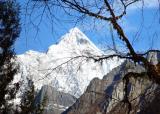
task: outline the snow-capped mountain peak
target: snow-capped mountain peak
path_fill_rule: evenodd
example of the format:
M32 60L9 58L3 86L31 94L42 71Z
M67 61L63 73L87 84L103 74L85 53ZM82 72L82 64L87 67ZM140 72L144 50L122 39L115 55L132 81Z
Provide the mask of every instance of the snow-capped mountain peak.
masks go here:
M35 88L39 89L44 85L49 85L54 87L61 91L68 93L77 97L78 97L83 93L85 89L88 85L91 80L96 77L102 78L103 76L115 67L121 64L122 61L118 61L118 59L114 59L102 62L100 65L100 63L96 63L92 60L88 60L88 59L82 57L74 59L74 57L82 55L88 55L86 56L97 55L101 55L104 53L96 47L89 39L88 37L77 28L72 28L68 33L61 37L61 39L59 43L55 45L50 46L47 52L48 53L42 53L34 51L30 51L25 53L25 54L20 55L19 54L17 59L20 64L20 72L17 76L21 77L22 80L26 80L26 77L30 77L34 81L35 87Z
M68 33L63 36L62 37L60 43L60 44L63 43L73 44L77 45L81 45L89 43L91 43L91 42L85 34L80 31L77 27L73 28L68 32L70 33Z
M102 54L102 51L96 47L88 37L76 27L74 28L72 28L67 34L63 35L60 39L61 39L59 43L56 45L54 45L50 46L47 53L50 54L57 53L56 50L62 53L71 52L73 55L73 53L80 54L86 54L86 51L89 52L95 51L92 53L99 54L97 55Z

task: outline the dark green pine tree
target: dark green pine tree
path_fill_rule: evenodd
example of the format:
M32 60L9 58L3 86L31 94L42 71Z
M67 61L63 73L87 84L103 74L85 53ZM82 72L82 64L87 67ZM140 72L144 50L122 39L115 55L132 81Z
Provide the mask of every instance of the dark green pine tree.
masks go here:
M35 109L34 103L35 97L34 84L32 80L30 79L26 79L28 80L28 84L26 88L24 93L23 93L20 106L21 110L21 112L19 113L24 114L33 114Z
M15 98L16 92L19 87L19 83L11 85L12 79L13 81L14 76L17 72L18 68L13 61L14 61L15 55L14 48L13 50L13 45L15 41L19 36L20 31L19 12L19 5L13 0L0 0L0 114L7 114L11 107L11 104L7 102L11 100L14 98Z
M28 82L27 86L22 96L20 107L21 111L20 111L15 114L42 114L44 110L46 103L47 97L45 96L43 100L41 101L43 102L36 102L36 97L37 93L36 93L34 88L34 84L32 80L28 78L27 80Z

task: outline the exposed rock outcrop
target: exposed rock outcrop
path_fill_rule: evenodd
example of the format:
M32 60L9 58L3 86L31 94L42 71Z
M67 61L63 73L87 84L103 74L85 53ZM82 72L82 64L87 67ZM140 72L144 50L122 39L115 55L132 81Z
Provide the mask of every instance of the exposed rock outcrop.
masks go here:
M148 76L144 74L142 77L132 78L130 78L130 81L127 87L128 91L129 100L131 104L131 106L127 103L121 102L124 101L124 83L123 79L124 75L130 72L134 72L139 73L143 72L146 70L142 67L144 66L136 65L132 62L126 61L120 66L114 69L109 73L101 80L97 78L93 79L85 92L71 107L66 110L63 114L127 114L130 109L130 114L160 114L159 103L160 105L160 97L158 97L160 94L160 86L157 85L150 81L149 82Z
M58 91L53 87L45 85L45 87L44 85L38 94L36 98L35 104L42 104L44 105L44 109L43 114L60 114L70 106L76 101L76 98L73 96L67 93L60 92Z

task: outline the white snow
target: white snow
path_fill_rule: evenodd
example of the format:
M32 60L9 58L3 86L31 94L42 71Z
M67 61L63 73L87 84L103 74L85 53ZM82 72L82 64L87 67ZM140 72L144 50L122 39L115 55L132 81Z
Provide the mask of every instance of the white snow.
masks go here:
M48 110L52 109L56 109L64 111L69 108L67 107L62 105L56 104L49 104L48 106L44 107L44 108Z
M116 59L110 59L101 63L95 62L92 60L81 57L79 58L76 56L100 56L105 54L93 44L86 35L81 32L78 28L72 28L68 33L63 36L62 36L60 41L57 45L53 45L49 47L48 51L46 53L42 53L34 51L28 51L22 55L18 55L18 59L17 59L20 64L20 73L16 76L21 78L25 83L26 78L28 77L33 79L36 89L39 89L44 85L48 84L56 88L61 91L72 94L73 95L77 97L79 97L85 90L91 80L96 77L101 78L111 70L122 63L122 60Z

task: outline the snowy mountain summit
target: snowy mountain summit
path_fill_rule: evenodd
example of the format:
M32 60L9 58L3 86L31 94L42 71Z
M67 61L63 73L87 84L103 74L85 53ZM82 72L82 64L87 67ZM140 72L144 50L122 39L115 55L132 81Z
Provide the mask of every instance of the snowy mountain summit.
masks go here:
M57 44L59 45L54 45L50 46L47 52L47 54L51 55L55 54L59 54L60 52L60 56L65 53L64 57L65 56L67 55L69 56L73 56L74 53L76 55L74 56L90 53L92 52L90 51L95 51L91 53L93 54L98 54L98 55L102 53L89 39L88 37L77 28L72 28L74 29L71 29L68 33L61 37L61 39L59 43Z
M36 88L39 89L44 85L49 85L55 87L57 90L65 92L75 96L78 97L83 93L91 80L96 77L101 78L107 73L122 63L122 60L115 59L111 59L106 61L101 62L103 63L94 62L93 60L82 57L80 56L99 56L104 54L101 50L96 47L89 39L88 37L77 28L72 28L68 33L61 37L61 38L60 42L49 47L48 51L46 53L42 53L34 51L28 51L22 55L18 55L18 63L20 63L20 71L18 75L17 73L16 79L18 80L22 80L25 85L25 83L27 78L31 78L34 82Z

